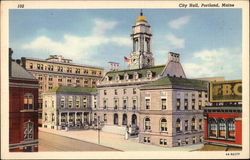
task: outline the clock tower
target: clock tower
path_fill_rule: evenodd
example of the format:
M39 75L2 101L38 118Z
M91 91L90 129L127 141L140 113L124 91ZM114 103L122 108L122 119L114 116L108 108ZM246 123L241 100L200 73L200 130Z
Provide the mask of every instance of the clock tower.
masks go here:
M138 17L136 21L136 25L132 27L132 32L131 37L133 44L132 52L130 55L129 69L140 69L144 67L153 66L154 64L154 57L153 59L151 48L152 50L151 44L152 46L151 39L152 35L150 26L147 21L147 19L143 16L143 12L141 10L140 16Z

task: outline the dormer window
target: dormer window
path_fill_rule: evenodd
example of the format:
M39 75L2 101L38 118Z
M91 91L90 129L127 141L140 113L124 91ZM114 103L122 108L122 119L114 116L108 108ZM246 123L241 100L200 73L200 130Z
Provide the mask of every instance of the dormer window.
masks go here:
M150 78L148 79L152 78L152 72L151 71L147 71L147 78Z
M127 80L129 79L129 76L126 72L124 75L124 79Z
M120 80L120 76L118 74L115 76L115 80L118 81Z
M138 79L139 77L138 73L136 72L134 72L134 79Z

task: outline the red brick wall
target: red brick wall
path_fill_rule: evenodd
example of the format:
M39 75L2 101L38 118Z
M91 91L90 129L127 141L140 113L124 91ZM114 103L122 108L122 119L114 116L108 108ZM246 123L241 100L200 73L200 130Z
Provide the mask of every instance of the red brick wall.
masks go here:
M9 143L11 144L20 143L20 141L23 141L24 134L23 130L24 124L24 122L30 121L34 122L34 140L39 138L38 137L38 113L36 112L19 112L24 109L24 97L25 93L32 93L34 96L34 110L38 110L38 88L18 87L13 87L10 83L9 92L9 126ZM10 80L10 82L17 83L29 83L38 84L38 82L36 81L31 81L27 82L27 81L14 80ZM11 149L11 151L22 151L19 148L15 149Z
M235 141L220 140L214 139L208 139L208 135L207 134L208 130L207 126L209 118L213 117L214 118L216 119L221 118L227 119L230 118L234 119L238 117L241 117L242 115L243 114L227 113L208 113L206 114L207 116L207 120L204 120L204 139L208 141L216 142L220 142L224 143L233 144L242 145L242 121L240 120L236 120L235 123L235 133L236 131L235 137ZM206 129L205 127L206 125Z

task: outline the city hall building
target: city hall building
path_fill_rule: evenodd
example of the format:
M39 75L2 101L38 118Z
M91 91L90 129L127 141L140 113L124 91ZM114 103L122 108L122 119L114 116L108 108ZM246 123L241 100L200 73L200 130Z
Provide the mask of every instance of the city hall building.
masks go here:
M129 58L124 59L129 63L127 70L119 70L116 63L110 63L111 67L110 71L106 73L104 77L97 86L98 92L98 108L92 111L97 115L97 120L104 123L102 130L104 131L122 134L129 132L130 136L139 137L139 142L170 147L201 143L203 142L203 112L202 107L206 105L207 101L207 82L199 80L187 79L184 71L180 62L180 54L171 52L168 53L168 60L166 65L154 65L154 58L152 52L152 35L150 26L146 18L142 14L137 18L136 23L132 28L131 38L133 42L132 51Z
M42 110L43 100L41 94L53 88L60 86L72 86L91 87L95 87L98 82L103 76L104 69L100 67L93 66L83 65L72 63L72 60L65 58L59 55L50 55L50 57L44 60L40 59L24 57L21 58L21 63L24 68L36 78L39 82L39 124L42 125Z
M9 152L38 152L38 89L39 85L38 84L38 80L29 73L14 60L12 60L12 53L13 53L12 49L9 49Z
M235 80L233 81L224 81L210 82L209 93L209 101L211 105L204 107L204 137L205 143L226 146L231 146L242 147L242 84L241 80Z

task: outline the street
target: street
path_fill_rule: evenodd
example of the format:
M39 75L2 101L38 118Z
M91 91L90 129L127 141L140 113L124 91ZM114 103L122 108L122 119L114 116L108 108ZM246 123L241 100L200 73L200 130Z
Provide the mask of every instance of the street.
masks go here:
M99 145L83 141L71 138L65 137L60 135L56 135L54 134L41 131L39 133L39 152L54 151L120 151L112 148Z

